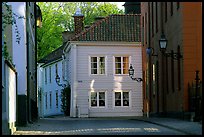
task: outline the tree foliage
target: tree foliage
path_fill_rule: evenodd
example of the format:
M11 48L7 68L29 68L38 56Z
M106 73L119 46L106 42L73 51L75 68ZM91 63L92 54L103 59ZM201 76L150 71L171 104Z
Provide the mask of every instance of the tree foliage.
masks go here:
M38 2L36 3L40 6L42 13L42 18L43 27L37 29L37 36L38 52L37 50L38 56L38 60L42 58L57 48L62 45L62 32L65 31L74 31L74 20L73 16L75 12L78 7L81 8L82 14L84 14L85 19L84 22L85 25L92 25L90 24L94 22L95 17L102 16L107 16L113 14L123 14L124 12L118 8L116 4L112 4L108 2Z

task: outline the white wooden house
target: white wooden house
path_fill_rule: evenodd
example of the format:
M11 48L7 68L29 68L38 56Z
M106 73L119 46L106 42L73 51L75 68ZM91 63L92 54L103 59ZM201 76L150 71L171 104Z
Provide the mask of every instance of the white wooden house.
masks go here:
M127 116L143 116L143 101L142 82L133 81L129 76L128 70L131 63L135 71L135 77L142 78L142 55L140 39L140 15L135 14L119 15L111 15L104 18L98 18L98 20L88 28L84 29L83 22L84 17L79 9L74 16L75 26L75 33L73 37L71 32L64 32L65 35L63 36L65 40L63 46L60 47L62 50L58 57L54 59L49 59L54 56L58 49L51 53L47 60L53 60L41 65L43 74L45 75L45 71L49 71L49 67L55 66L55 63L61 64L62 59L64 63L62 68L59 67L59 76L66 81L65 83L70 85L71 89L70 110L70 117L104 117ZM45 93L53 92L60 89L56 82L50 83L47 79L48 85L42 83L44 103L46 103ZM42 110L45 115L49 114L50 115L55 113L46 112L45 107ZM49 97L47 100L48 106L50 102ZM46 77L50 77L48 73ZM53 81L56 77L52 77ZM45 79L41 82L45 81Z
M38 109L39 117L43 117L53 115L63 114L63 112L61 110L61 98L60 98L63 87L57 85L56 81L55 80L57 73L62 79L62 71L64 72L62 69L64 65L63 64L64 62L62 56L63 46L60 47L53 52L48 55L42 59L38 61L38 105ZM67 82L65 81L64 76L61 82L64 84Z
M71 108L70 117L103 117L126 116L143 116L142 110L143 106L142 93L142 83L134 81L130 78L128 73L129 65L132 64L136 71L135 75L138 77L142 77L141 47L139 43L133 42L71 42L67 48L65 49L66 55L68 78L68 80L71 86Z
M74 36L68 40L64 50L66 64L67 80L71 87L71 94L70 117L104 117L127 116L142 116L143 102L142 82L133 81L129 76L128 70L131 63L135 71L135 76L142 78L142 55L140 39L140 15L135 14L117 15L111 15L105 18L101 18L88 28L83 31L83 16L79 9L74 16L75 24L75 36Z

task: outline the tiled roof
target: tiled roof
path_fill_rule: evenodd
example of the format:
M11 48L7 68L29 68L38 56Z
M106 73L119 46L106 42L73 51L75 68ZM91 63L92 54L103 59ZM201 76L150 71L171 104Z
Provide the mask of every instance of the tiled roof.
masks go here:
M49 54L43 58L38 61L38 63L44 63L44 65L58 59L62 58L63 50L66 44L65 42L64 44Z
M140 14L127 14L123 15L112 15L108 16L103 19L97 21L87 29L86 29L80 33L71 38L72 41L116 41L135 42L140 42Z

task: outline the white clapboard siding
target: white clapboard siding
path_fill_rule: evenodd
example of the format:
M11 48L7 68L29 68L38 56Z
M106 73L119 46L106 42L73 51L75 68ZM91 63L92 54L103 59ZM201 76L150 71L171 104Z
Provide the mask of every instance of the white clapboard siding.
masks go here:
M76 99L77 113L82 117L94 117L117 116L142 116L142 110L143 106L142 97L142 81L141 83L134 81L127 75L114 75L114 56L130 56L130 62L133 66L135 70L135 77L142 77L142 55L140 46L124 46L126 45L118 46L92 46L81 46L77 45L76 47L77 53L76 51L77 56L76 63L76 67L75 71L70 65L73 65L72 59L75 55L72 55L72 49L68 55L69 59L69 63L67 63L69 76L67 77L72 77L72 74L76 73L76 79L75 81L77 86L74 92L76 92ZM100 56L98 55L105 56L106 60L106 75L90 75L90 66L89 57L92 56ZM90 93L92 88L95 92L101 90L106 91L106 108L91 108L89 103L90 99ZM131 95L130 98L130 107L114 107L113 105L114 101L113 96L114 98L114 90L129 90Z
M62 80L62 60L60 60L56 62L52 62L51 64L42 67L43 72L42 74L43 80L41 80L43 86L41 87L42 89L42 104L41 102L42 107L38 107L42 109L42 116L47 116L54 115L63 114L63 112L61 112L61 97L60 99L62 87L57 85L56 80L55 82L56 72L55 65L57 62L58 66L58 74L60 77L60 82L63 83L65 83ZM47 70L47 84L45 84L45 67ZM56 91L58 91L58 108L56 105ZM52 92L51 106L51 109L50 106L50 92ZM51 84L50 81L50 75L49 68L51 65ZM46 107L46 92L47 94L47 110Z

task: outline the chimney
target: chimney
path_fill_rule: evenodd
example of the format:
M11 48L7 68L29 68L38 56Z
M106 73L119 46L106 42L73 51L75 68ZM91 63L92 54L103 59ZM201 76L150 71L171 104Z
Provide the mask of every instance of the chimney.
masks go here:
M75 35L81 32L84 28L84 16L81 12L81 9L79 8L77 8L76 12L73 17L74 17L75 29Z

